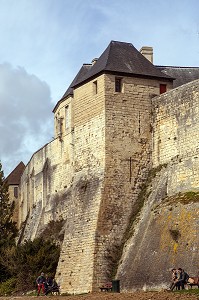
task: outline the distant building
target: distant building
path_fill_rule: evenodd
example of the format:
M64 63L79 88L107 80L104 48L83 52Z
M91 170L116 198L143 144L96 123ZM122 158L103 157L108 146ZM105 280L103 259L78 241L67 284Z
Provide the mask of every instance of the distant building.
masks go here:
M13 217L13 221L17 222L17 226L18 225L18 221L19 217L18 218L19 210L19 206L18 208L19 203L20 193L20 187L19 189L21 177L25 168L25 166L23 162L20 162L17 166L5 179L8 185L9 198L10 202L14 202L15 203L15 207Z

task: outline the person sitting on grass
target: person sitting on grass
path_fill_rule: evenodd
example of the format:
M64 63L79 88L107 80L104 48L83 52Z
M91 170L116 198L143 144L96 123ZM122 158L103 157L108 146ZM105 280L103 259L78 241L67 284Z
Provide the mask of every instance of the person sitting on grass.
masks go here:
M173 276L172 283L170 287L170 291L171 289L173 292L174 288L175 288L179 290L182 289L184 289L185 280L187 280L187 278L188 274L183 270L181 269L183 268L178 268L177 270L173 269L172 272L173 272L172 275Z
M174 267L171 271L172 272L171 275L171 284L169 288L171 290L173 290L175 286L175 284L177 277L177 271Z
M55 293L59 294L60 293L59 288L59 286L54 278L52 280L52 285L49 285L45 293L46 297L49 293Z

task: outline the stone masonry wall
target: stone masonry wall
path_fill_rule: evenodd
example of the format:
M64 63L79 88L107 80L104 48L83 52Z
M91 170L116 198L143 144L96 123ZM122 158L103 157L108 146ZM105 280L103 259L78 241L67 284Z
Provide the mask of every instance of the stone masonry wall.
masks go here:
M137 210L138 204L138 196L141 186L146 179L150 165L151 145L151 96L159 93L159 84L158 80L141 79L126 77L122 78L122 93L115 92L115 75L106 75L105 78L105 125L105 177L98 220L97 233L96 254L95 258L94 281L95 286L105 282L114 278L125 239L125 233L128 227L130 216Z
M27 239L36 237L50 220L58 220L63 217L65 221L65 235L56 275L56 279L61 285L62 292L75 293L89 292L97 289L102 282L113 279L125 239L125 235L131 215L136 211L139 205L137 197L148 172L151 152L151 98L159 93L159 84L165 82L149 79L123 78L123 88L121 93L114 92L115 76L111 75L101 75L96 79L76 88L74 92L74 98L69 98L61 102L55 113L55 130L56 138L34 154L27 166L22 178L22 199L20 205L20 222L26 224L23 238ZM67 116L70 116L70 128L64 128ZM66 108L70 108L69 114Z
M19 217L18 219L19 211L19 205L20 193L19 186L17 185L11 185L8 187L9 199L10 203L14 203L14 210L12 218L13 221L16 222L17 227L19 228L19 223L18 225L19 219L18 221ZM15 194L15 189L17 189L17 194Z
M148 198L134 222L131 229L131 235L125 244L123 254L120 261L119 267L117 272L117 276L120 280L121 290L130 292L136 289L168 289L170 285L171 275L171 269L182 267L191 276L198 276L198 259L199 241L198 236L199 226L198 222L199 210L199 196L191 192L179 194L167 197L167 185L170 166L162 167L161 171L157 172L146 192Z
M21 198L19 202L19 226L26 224L23 236L24 239L34 239L45 225L51 220L58 220L61 218L66 218L68 209L68 205L70 205L70 188L73 176L72 162L73 156L73 131L63 134L61 139L57 138L52 141L36 152L33 155L26 167L21 180Z
M72 203L67 217L64 242L63 241L62 249L56 276L57 280L61 284L62 292L75 293L81 293L93 291L93 276L96 236L96 230L101 199L101 193L104 177L105 153L105 117L104 84L104 75L97 78L94 84L92 81L74 90L74 160L73 164L74 170L74 177L72 189ZM96 91L96 81L97 79L97 94Z
M152 158L154 167L172 162L171 174L169 177L168 187L168 194L174 194L181 191L199 189L199 179L198 175L199 167L199 144L198 140L199 124L199 81L197 80L189 83L176 89L162 95L153 101L154 108L153 141L153 153Z
M152 158L153 165L143 195L145 200L142 207L133 222L130 229L131 234L125 244L123 253L120 262L117 275L121 282L121 287L123 291L131 291L137 288L149 289L160 288L168 288L170 280L170 269L174 267L179 268L183 268L192 276L198 276L198 257L199 243L198 234L199 230L198 217L199 199L198 170L199 166L198 161L198 127L199 122L198 118L199 100L199 81L197 80L164 94L157 98L153 99L153 147Z

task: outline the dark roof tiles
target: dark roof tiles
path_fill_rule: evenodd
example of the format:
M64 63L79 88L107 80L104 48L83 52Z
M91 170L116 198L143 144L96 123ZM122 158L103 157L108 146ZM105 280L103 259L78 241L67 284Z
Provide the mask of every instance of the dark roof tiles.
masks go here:
M22 175L25 168L25 166L23 162L20 162L14 170L9 174L5 180L6 181L8 185L18 185L20 184L20 180Z
M66 98L70 95L73 95L73 85L75 85L78 80L81 80L79 79L85 76L85 75L91 67L93 65L89 64L83 64L83 65L72 82L69 87L66 91L62 97L57 103L53 110L53 112L55 112L60 103Z
M98 59L96 59L94 64L84 64L70 85L61 99L57 103L53 110L55 112L60 103L67 97L73 94L73 88L100 74L104 72L126 74L138 76L162 78L168 80L172 80L172 78L157 68L150 62L130 43L121 42L115 41L111 41L108 46Z
M175 88L182 85L195 80L198 79L199 79L199 67L185 67L161 66L157 66L158 70L159 69L166 74L176 79L173 82L173 87Z
M130 43L121 42L115 41L111 41L111 42L102 54L97 61L88 71L85 75L78 78L72 86L73 87L83 83L93 77L97 76L99 73L106 72L122 73L132 75L137 75L162 78L172 80L171 77L163 73L158 69L150 62Z

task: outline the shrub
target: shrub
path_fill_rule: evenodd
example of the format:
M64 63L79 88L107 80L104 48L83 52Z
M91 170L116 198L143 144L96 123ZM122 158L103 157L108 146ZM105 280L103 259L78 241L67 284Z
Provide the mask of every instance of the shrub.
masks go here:
M23 244L11 248L7 248L2 254L1 261L1 263L5 268L12 279L15 278L15 291L26 291L35 288L35 281L39 274L43 272L53 276L55 275L60 253L60 247L54 243L50 241L45 241L41 238L38 238L33 241L27 241Z
M2 296L11 295L15 288L16 282L16 278L11 278L6 281L1 283L0 284L0 296Z

